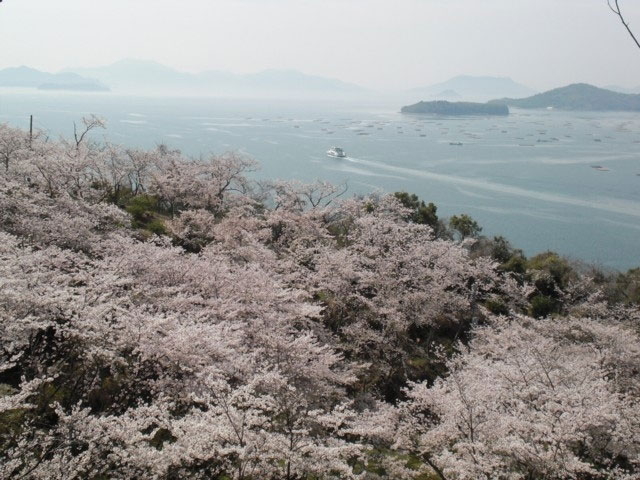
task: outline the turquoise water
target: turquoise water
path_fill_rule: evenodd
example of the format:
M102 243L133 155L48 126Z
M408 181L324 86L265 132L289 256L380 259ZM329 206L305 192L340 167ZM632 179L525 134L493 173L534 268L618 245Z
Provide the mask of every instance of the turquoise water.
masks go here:
M367 105L183 98L148 98L89 94L65 95L0 91L0 121L28 128L28 116L33 113L36 126L54 136L72 134L73 121L93 112L107 119L108 130L97 135L127 146L152 147L163 142L192 156L234 150L253 156L261 163L260 178L347 181L351 192L407 190L437 204L441 217L466 212L479 221L487 235L502 234L528 254L550 249L571 257L607 267L626 269L640 264L640 115L624 113L580 113L514 110L508 118L439 118L397 114L400 105ZM327 158L324 151L335 145L345 149L348 159Z

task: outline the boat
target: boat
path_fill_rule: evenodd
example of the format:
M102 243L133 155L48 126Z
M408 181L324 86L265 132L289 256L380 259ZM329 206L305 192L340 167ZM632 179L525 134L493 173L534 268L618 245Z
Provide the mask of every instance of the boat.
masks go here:
M328 156L336 158L345 158L346 156L345 152L339 147L333 147L326 152Z
M454 146L461 146L464 144L461 142L450 142L449 145Z

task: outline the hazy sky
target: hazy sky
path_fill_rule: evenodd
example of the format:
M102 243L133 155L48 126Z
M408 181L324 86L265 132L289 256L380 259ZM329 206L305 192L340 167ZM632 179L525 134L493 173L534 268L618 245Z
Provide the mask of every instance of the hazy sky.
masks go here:
M459 74L508 76L538 90L578 81L627 86L640 86L640 52L602 0L4 0L0 5L0 68L24 64L49 71L76 66L97 66L125 58L151 59L188 72L212 69L248 73L270 68L298 69L306 73L328 76L379 89L402 89L435 83ZM640 36L640 0L620 0L624 12Z

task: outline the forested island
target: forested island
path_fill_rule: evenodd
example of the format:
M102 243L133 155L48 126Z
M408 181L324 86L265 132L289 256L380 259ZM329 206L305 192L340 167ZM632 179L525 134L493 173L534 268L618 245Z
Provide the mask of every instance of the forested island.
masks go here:
M529 258L502 237L482 237L481 226L465 214L439 219L436 206L405 192L347 197L343 188L322 182L251 181L256 161L235 153L192 159L164 145L147 151L91 142L92 130L105 127L98 117L87 117L70 140L57 141L0 124L0 478L61 479L134 478L244 480L412 479L419 480L528 479L633 480L640 474L640 268L625 273L605 272L546 252Z
M426 102L422 101L412 105L402 107L401 113L422 114L451 115L455 116L460 115L498 115L503 116L509 114L509 110L506 104L496 103L487 104L468 102L451 102L440 100L436 101L430 101Z
M582 83L566 86L521 99L506 99L492 100L489 104L498 105L507 105L518 108L531 109L551 108L564 110L587 111L640 111L640 95L620 93L586 84Z

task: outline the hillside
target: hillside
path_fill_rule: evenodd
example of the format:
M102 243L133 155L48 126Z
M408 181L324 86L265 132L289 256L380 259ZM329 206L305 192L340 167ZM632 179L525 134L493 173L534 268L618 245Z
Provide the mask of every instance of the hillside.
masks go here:
M404 113L425 114L448 115L509 115L509 108L503 104L489 104L466 102L433 101L427 102L422 101L412 105L402 107L401 112Z
M640 94L626 94L600 88L587 84L580 84L574 84L552 90L529 97L520 99L507 98L491 101L490 104L502 104L525 109L551 108L565 110L592 111L640 111Z
M446 227L434 206L404 192L343 197L344 190L322 181L312 183L250 180L257 162L235 152L192 159L164 146L142 151L90 141L84 134L105 124L91 116L78 123L78 141L61 141L0 125L0 479L189 479L268 480L635 479L640 472L638 404L640 392L639 276L619 293L636 292L619 303L605 295L604 275L583 276L564 259L548 251L528 259L502 237L478 238L480 227L467 215L453 216Z

